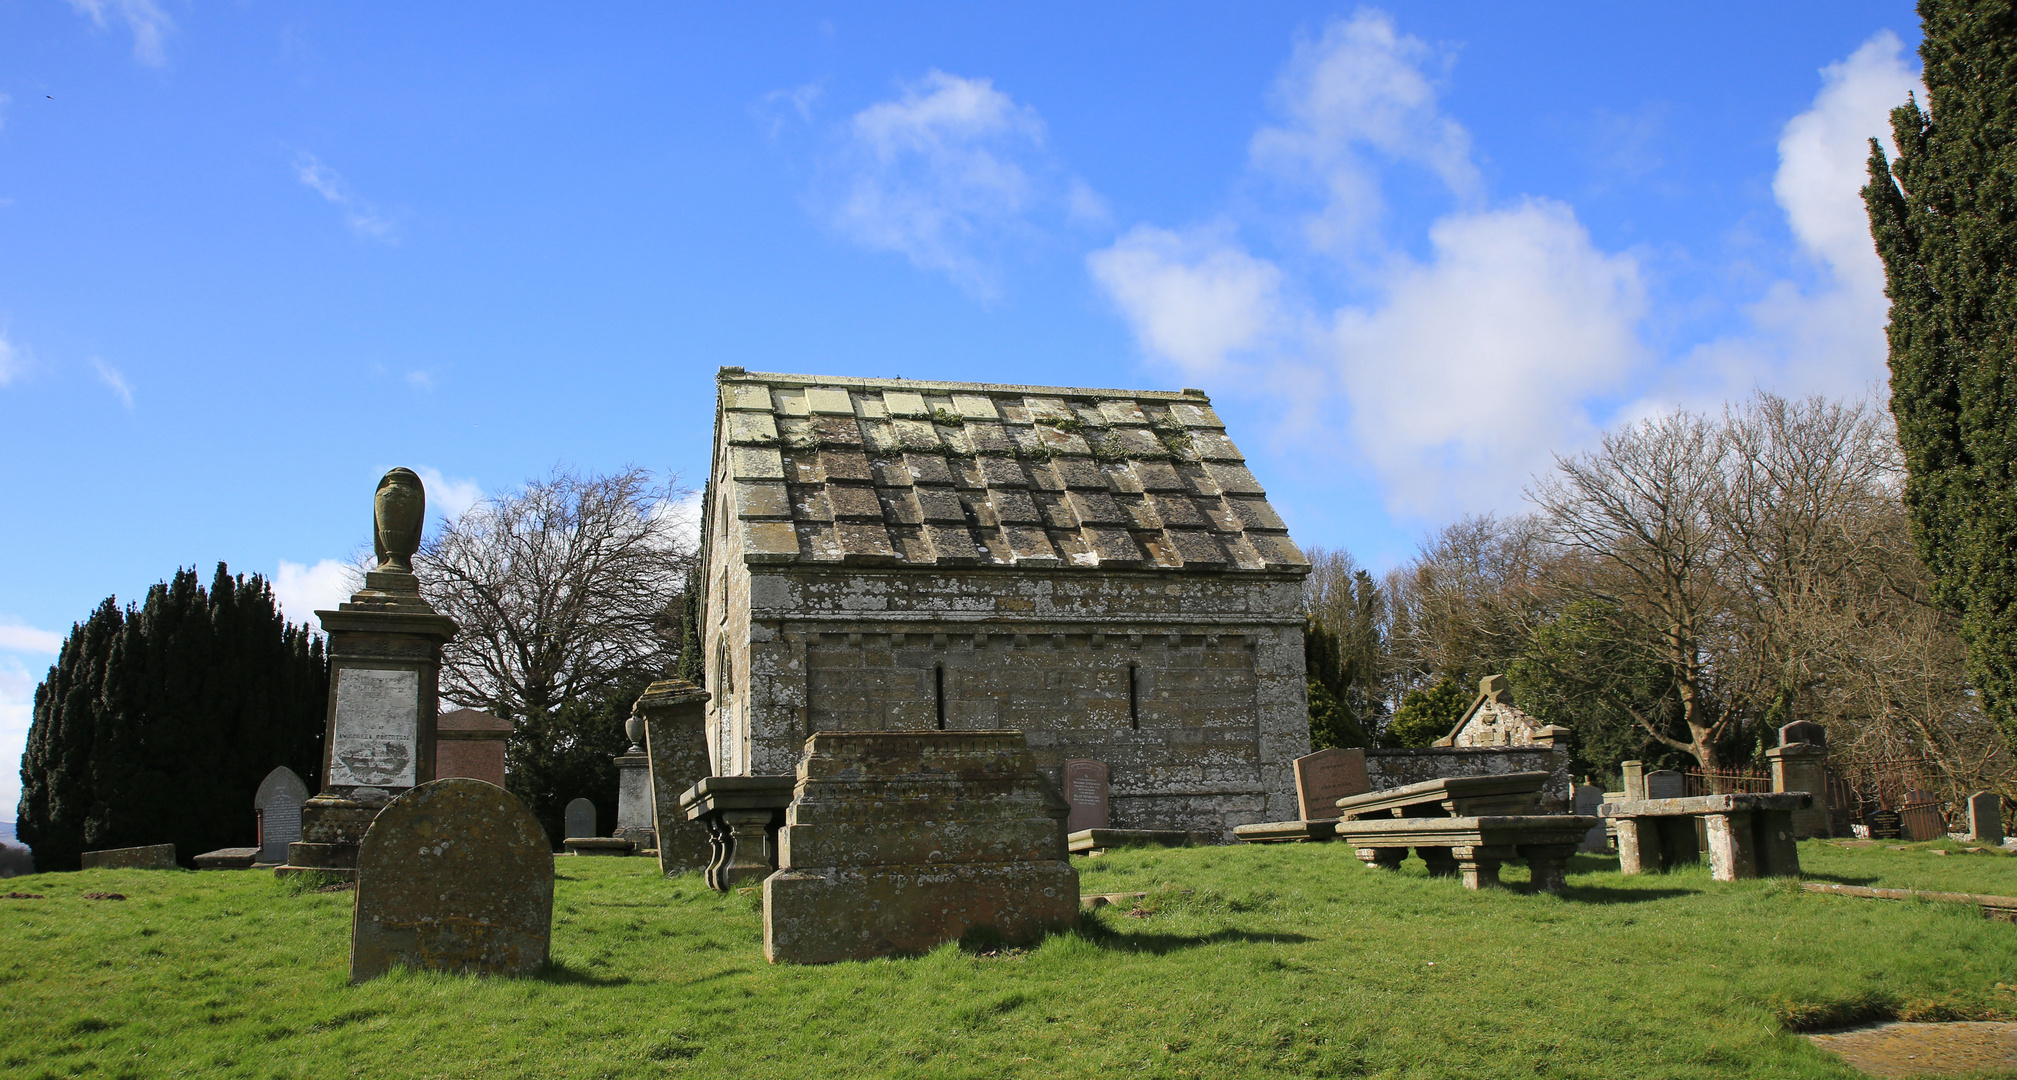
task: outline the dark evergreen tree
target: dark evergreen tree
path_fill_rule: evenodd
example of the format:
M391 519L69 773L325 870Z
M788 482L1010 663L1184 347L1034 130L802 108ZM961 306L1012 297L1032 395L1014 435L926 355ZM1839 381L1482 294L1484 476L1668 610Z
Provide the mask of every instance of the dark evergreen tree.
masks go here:
M681 600L681 628L676 676L697 686L705 686L705 672L702 654L700 627L700 565L697 561L686 573Z
M1958 614L1970 654L1970 675L1990 713L2017 739L2017 483L2017 261L2017 5L2008 0L1921 0L1923 77L1929 94L1928 110L1911 100L1891 113L1898 158L1891 163L1873 138L1870 177L1863 194L1887 280L1892 404L1908 473L1905 495L1917 545L1936 582L1935 599Z
M1309 719L1312 749L1370 746L1367 732L1350 706L1352 683L1350 666L1338 635L1315 615L1306 619L1305 653Z
M23 789L16 827L43 869L74 868L82 850L171 842L184 860L217 847L249 845L255 832L249 799L260 781L275 765L287 765L316 786L329 678L321 641L305 627L286 624L262 578L231 577L221 563L207 592L192 569L152 588L142 606L121 611L110 598L70 636L37 696L22 769Z

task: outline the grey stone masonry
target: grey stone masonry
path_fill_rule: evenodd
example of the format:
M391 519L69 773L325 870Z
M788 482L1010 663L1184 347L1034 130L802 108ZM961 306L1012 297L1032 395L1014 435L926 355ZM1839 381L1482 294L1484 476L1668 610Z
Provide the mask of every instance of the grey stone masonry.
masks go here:
M1057 786L1069 758L1107 764L1111 827L1182 830L1227 840L1234 825L1296 814L1292 760L1308 751L1299 584L1309 567L1202 394L757 374L724 368L703 527L707 739L714 776L781 774L795 769L806 738L820 731L1022 730L1039 771Z

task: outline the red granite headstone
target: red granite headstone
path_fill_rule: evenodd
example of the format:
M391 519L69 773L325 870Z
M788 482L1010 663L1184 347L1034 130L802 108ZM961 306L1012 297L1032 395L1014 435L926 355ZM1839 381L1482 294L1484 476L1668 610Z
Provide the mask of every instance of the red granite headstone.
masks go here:
M1109 828L1110 812L1108 784L1109 770L1103 762L1085 759L1071 759L1063 764L1063 793L1069 807L1067 833L1090 829Z

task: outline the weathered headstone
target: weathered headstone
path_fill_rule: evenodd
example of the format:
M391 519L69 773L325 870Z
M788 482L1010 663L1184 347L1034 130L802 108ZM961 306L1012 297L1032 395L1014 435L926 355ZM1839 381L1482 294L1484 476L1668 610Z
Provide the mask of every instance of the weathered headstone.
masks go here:
M568 802L564 812L565 831L566 835L563 839L597 837L597 812L593 803L585 798L577 798Z
M1674 770L1657 770L1644 774L1647 799L1668 799L1685 797L1684 774Z
M1969 798L1969 817L1971 838L1977 843L1992 844L2001 844L2005 837L2002 815L2002 800L1999 794L1991 792L1976 792Z
M284 765L270 771L255 793L254 803L259 841L256 861L260 863L279 864L287 862L289 846L302 838L302 807L309 796L307 787L298 775Z
M1338 819L1337 800L1371 791L1364 748L1328 748L1296 759L1293 763L1297 788L1299 815L1302 821Z
M1067 832L1108 828L1110 823L1109 770L1103 762L1085 759L1074 759L1064 762L1062 773L1064 793L1069 809Z
M1866 820L1872 839L1900 839L1902 831L1902 817L1897 811L1885 809L1872 812Z
M399 966L487 975L525 975L538 970L549 958L553 893L552 849L536 818L515 796L495 785L468 778L452 778L421 785L387 804L373 821L358 851L350 979L361 983Z
M1008 943L1032 941L1078 920L1078 874L1070 863L1058 823L1068 810L1035 764L1021 731L928 731L819 732L809 739L780 843L780 868L763 881L765 953L772 962L821 963L923 951L985 927Z
M1601 789L1594 785L1580 784L1574 786L1572 797L1573 811L1576 815L1596 817L1605 797ZM1608 831L1605 824L1601 822L1591 829L1578 847L1582 852L1600 853L1608 851Z
M81 856L81 869L175 869L177 865L174 844L161 844L83 852Z

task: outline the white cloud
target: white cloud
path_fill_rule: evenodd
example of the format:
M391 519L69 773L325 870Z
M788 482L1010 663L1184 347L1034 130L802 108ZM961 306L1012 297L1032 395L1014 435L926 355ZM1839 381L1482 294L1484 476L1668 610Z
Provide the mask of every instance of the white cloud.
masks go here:
M1363 8L1350 19L1333 20L1318 39L1299 42L1273 93L1283 122L1260 129L1250 147L1252 162L1265 173L1321 186L1328 198L1322 210L1306 221L1309 241L1319 250L1335 252L1368 240L1383 211L1378 159L1408 163L1427 169L1453 193L1467 200L1477 195L1480 183L1467 130L1440 112L1433 83L1420 67L1432 54L1422 41L1399 33L1386 12Z
M4 335L0 335L0 386L7 386L25 373L27 366L26 357L23 351L7 339Z
M12 820L20 798L20 772L18 765L25 750L26 737L32 720L33 693L39 681L16 657L0 657L0 815Z
M133 387L123 374L116 368L100 359L95 358L90 361L98 379L116 395L128 411L132 411L135 406Z
M414 370L406 373L404 378L408 385L416 390L429 391L435 390L436 380L432 374L424 370Z
M334 559L323 559L311 566L281 559L271 587L285 617L291 622L305 622L312 627L319 627L314 613L318 610L330 610L348 599L362 584L357 568L348 562Z
M471 479L452 480L433 467L420 466L414 470L422 479L429 508L434 516L445 516L451 520L459 518L484 497L479 483Z
M1308 219L1300 242L1326 260L1320 274L1291 276L1277 262L1250 253L1227 226L1185 232L1140 225L1087 260L1092 277L1124 315L1144 351L1197 377L1216 376L1275 393L1299 441L1316 446L1328 441L1310 427L1350 416L1346 439L1383 482L1394 509L1422 515L1513 506L1530 475L1549 466L1550 452L1588 438L1598 428L1602 395L1614 394L1649 363L1636 331L1645 309L1645 289L1635 259L1598 250L1568 205L1526 198L1497 209L1485 206L1467 132L1442 113L1423 65L1430 52L1379 11L1363 10L1297 46L1274 90L1278 119L1253 137L1250 166L1261 177L1307 185L1320 194L1320 209ZM1428 171L1456 206L1429 227L1426 262L1396 252L1379 233L1388 225L1380 194L1385 171L1397 164ZM1305 296L1336 287L1355 302L1334 308Z
M310 153L299 153L294 162L297 178L305 185L342 210L347 228L357 237L394 245L400 243L396 223L370 202L359 197L339 174Z
M1223 372L1232 356L1253 351L1279 331L1284 315L1279 294L1282 274L1277 267L1238 248L1224 229L1183 234L1145 225L1133 229L1108 248L1091 253L1086 261L1095 280L1115 302L1144 348L1177 364L1190 376L1214 375Z
M1419 514L1510 505L1533 472L1546 467L1551 452L1589 439L1601 425L1590 404L1593 397L1617 390L1648 361L1636 329L1645 312L1644 288L1635 259L1598 250L1567 205L1532 198L1508 209L1448 215L1431 226L1431 259L1392 271L1388 290L1378 306L1345 308L1336 314L1334 346L1341 376L1352 403L1353 435L1388 485L1389 504Z
M823 90L821 83L814 82L787 89L773 90L759 98L751 107L752 114L765 123L768 136L775 139L794 115L801 123L811 123L813 116L813 107Z
M163 66L166 61L163 40L166 33L174 28L173 20L152 0L69 0L70 5L80 14L88 16L99 29L107 28L110 16L115 16L125 23L134 35L134 56L140 63L150 66Z
M659 504L654 510L654 518L671 521L671 536L676 546L687 551L697 550L699 545L703 493L690 490L672 502Z
M1667 388L1660 397L1701 406L1746 392L1760 384L1783 394L1858 395L1888 379L1884 330L1888 315L1882 263L1876 254L1859 190L1867 180L1868 139L1878 137L1893 155L1888 113L1913 94L1927 100L1918 77L1905 63L1902 42L1888 29L1874 35L1849 57L1821 70L1822 86L1811 107L1788 122L1782 131L1773 192L1811 275L1806 281L1773 281L1747 310L1752 325L1745 332L1700 346L1680 367L1692 376L1687 383Z
M60 650L64 638L62 634L33 627L11 617L0 617L0 651L30 652L54 655Z
M10 95L4 93L0 93L0 129L4 129L5 123L5 110L12 100Z
M836 150L823 165L818 201L830 223L841 233L864 247L902 254L920 268L943 273L972 293L986 297L999 291L998 274L988 253L1007 239L1032 230L1025 215L1038 204L1051 203L1071 214L1097 213L1103 204L1084 182L1063 180L1045 148L1045 126L1035 110L1019 104L984 78L964 78L933 69L919 83L905 87L896 99L876 103L855 114L844 127Z

